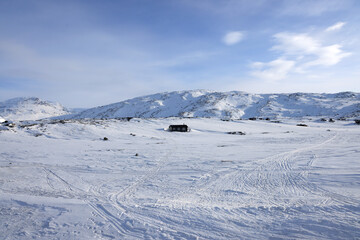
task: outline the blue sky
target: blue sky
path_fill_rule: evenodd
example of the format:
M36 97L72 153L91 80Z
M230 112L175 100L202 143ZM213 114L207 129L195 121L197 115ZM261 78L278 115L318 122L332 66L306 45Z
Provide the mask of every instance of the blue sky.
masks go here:
M360 1L354 0L182 0L123 0L119 1L71 0L0 0L0 101L19 96L34 96L53 101L57 101L69 107L90 107L112 103L138 96L166 91L197 89L207 89L221 91L239 90L255 93L360 91Z

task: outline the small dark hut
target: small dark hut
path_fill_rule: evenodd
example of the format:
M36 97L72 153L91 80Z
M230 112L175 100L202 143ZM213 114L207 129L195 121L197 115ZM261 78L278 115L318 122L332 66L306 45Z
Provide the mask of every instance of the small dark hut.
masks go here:
M168 129L171 132L175 131L178 132L187 132L189 131L189 127L187 125L183 124L184 125L170 125Z

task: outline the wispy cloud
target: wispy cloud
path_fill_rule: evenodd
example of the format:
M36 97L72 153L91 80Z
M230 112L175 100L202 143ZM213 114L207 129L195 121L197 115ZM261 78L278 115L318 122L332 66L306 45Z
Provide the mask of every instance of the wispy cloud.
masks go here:
M238 31L231 31L233 32L229 32L222 38L223 42L227 45L232 45L236 44L241 41L244 37L244 34L242 32Z
M289 72L294 68L295 62L295 61L288 60L280 58L266 63L260 62L256 62L252 64L252 66L254 70L251 74L252 76L272 82L284 79L287 77Z
M294 33L282 32L274 35L275 40L277 44L273 46L270 50L276 51L281 53L281 56L275 60L268 62L256 62L252 64L253 72L252 70L251 75L262 79L273 81L285 79L290 73L304 73L310 70L311 67L319 66L328 67L338 64L342 59L351 55L353 53L342 51L342 45L336 44L325 46L317 39L305 33Z
M270 49L272 50L276 50L281 52L287 55L302 56L315 53L320 47L321 49L321 44L316 40L308 35L309 34L299 34L295 33L281 32L282 33L278 33L273 36L275 39L277 43L278 44L274 46Z
M334 65L338 63L344 58L350 55L352 53L344 52L341 48L343 47L339 44L336 44L327 46L323 46L320 41L312 37L307 34L303 34L289 33L283 32L285 33L279 33L274 36L278 44L273 47L272 46L272 50L277 50L281 52L288 57L293 57L297 59L297 63L298 67L303 69L312 66L330 66Z
M224 0L220 1L206 0L197 1L189 0L183 0L178 2L178 4L184 5L192 8L202 12L210 13L216 15L220 15L226 17L232 17L256 12L264 6L266 5L267 1L265 0L257 0L253 1L243 0Z
M34 90L33 95L50 99L59 92L63 93L56 100L69 105L73 104L73 95L78 97L77 105L86 107L118 101L136 95L145 94L154 92L154 88L164 90L172 86L178 86L174 82L178 81L165 73L151 67L151 61L142 57L135 57L130 61L126 61L122 59L115 59L117 60L103 58L99 59L86 56L53 56L46 54L26 45L18 43L6 41L0 41L0 62L6 63L0 65L0 84L2 79L13 79L14 84L20 80L25 79L29 82L36 83L36 87L40 91ZM89 98L90 94L94 98Z
M327 32L339 30L347 23L345 22L339 22L329 27L325 30Z
M318 58L314 60L305 63L300 67L307 68L313 66L330 66L334 65L338 63L344 58L349 56L353 53L341 51L342 46L338 44L333 45L321 47L313 54Z
M280 8L281 14L285 15L315 16L319 16L325 13L329 12L333 12L345 9L352 5L353 0L287 0L283 2L283 6Z
M219 53L217 52L216 52L197 51L193 52L177 56L163 60L153 62L149 65L152 67L173 67L187 65L202 62L207 60L217 55Z

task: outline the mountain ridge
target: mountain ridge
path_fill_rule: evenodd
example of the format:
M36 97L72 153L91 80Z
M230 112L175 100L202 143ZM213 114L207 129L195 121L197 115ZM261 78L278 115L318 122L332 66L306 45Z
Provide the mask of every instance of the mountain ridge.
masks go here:
M5 119L12 120L35 120L68 114L71 112L59 103L55 103L48 101L42 100L36 97L19 97L15 98L0 102L0 116Z
M88 118L105 119L129 117L146 118L187 117L211 117L229 119L235 119L255 117L269 117L269 118L318 116L335 117L344 117L351 118L360 116L360 94L353 92L325 93L300 93L254 94L240 91L220 92L205 90L192 90L188 91L178 91L159 93L135 98L111 104L88 109L70 117L76 119Z
M255 94L239 91L220 92L207 90L188 90L186 91L178 91L159 93L138 97L107 105L91 108L81 111L72 111L64 107L58 103L54 103L34 97L28 98L14 98L0 103L0 117L11 120L36 120L44 118L65 119L107 119L133 117L140 118L194 117L230 119L265 118L269 118L273 119L280 118L323 117L340 118L355 118L360 116L360 93L350 92L328 93L304 93L300 92L294 93Z

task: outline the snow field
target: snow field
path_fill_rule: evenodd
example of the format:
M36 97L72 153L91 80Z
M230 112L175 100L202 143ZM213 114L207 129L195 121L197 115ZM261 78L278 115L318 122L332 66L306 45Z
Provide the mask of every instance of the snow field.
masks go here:
M4 239L227 239L352 239L360 238L360 158L359 127L348 122L325 123L303 120L309 127L295 126L301 121L284 119L282 124L265 121L223 121L215 119L189 119L167 118L163 119L133 119L129 122L114 120L86 120L54 124L44 122L33 126L0 132L0 235ZM187 133L168 132L164 130L169 124L188 124L192 131ZM229 135L229 131L242 131L247 135Z

